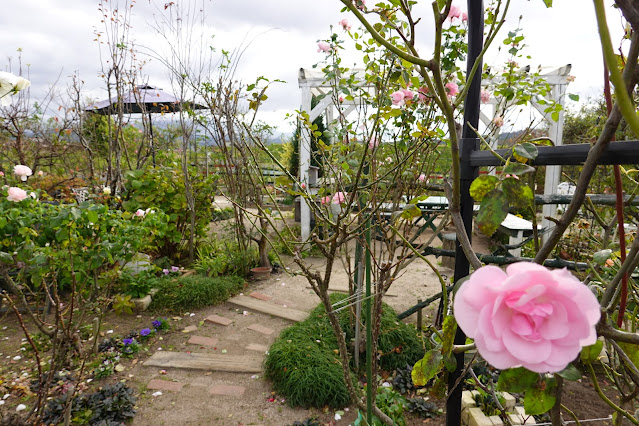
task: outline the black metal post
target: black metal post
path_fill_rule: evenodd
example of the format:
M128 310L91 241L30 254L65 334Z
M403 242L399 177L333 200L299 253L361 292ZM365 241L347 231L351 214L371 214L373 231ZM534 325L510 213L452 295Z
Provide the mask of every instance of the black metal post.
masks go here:
M482 65L481 60L470 85L464 105L464 122L460 147L460 211L468 237L472 237L473 200L469 193L470 184L478 175L478 168L471 166L470 159L471 153L479 149L479 140L470 126L478 128L480 108L480 101ZM467 0L468 12L468 43L467 76L469 76L473 66L480 54L483 46L483 36L484 24L482 0ZM448 397L446 405L446 426L461 426L461 398L463 387L460 379L464 366L464 353L455 354L457 365L456 370L449 374L448 387ZM453 279L457 282L468 275L470 270L470 265L457 239L456 244L456 259ZM454 343L460 345L465 343L466 337L462 330L458 326L455 337Z

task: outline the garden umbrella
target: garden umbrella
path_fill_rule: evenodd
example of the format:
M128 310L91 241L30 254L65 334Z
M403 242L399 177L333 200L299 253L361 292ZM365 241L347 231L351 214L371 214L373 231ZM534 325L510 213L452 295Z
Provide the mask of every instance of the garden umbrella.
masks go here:
M170 113L177 112L183 109L206 109L205 106L189 102L182 102L172 95L159 88L153 87L149 85L139 85L124 95L122 99L123 108L123 112L129 114L148 114L150 131L150 138L153 163L155 166L155 156L153 130L151 114L156 113ZM117 100L111 101L107 99L85 108L85 111L103 115L111 115L116 113Z

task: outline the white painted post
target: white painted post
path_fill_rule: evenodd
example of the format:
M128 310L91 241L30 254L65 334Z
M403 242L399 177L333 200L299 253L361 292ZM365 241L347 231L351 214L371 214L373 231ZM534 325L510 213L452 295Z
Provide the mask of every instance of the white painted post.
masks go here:
M563 105L559 113L558 121L550 120L549 136L556 146L563 146L564 107L564 98L567 84L558 84L553 86L551 94L554 101ZM561 177L561 166L546 166L546 174L545 179L544 194L555 194ZM546 241L552 230L555 226L554 222L550 221L545 217L556 217L557 213L557 205L553 204L547 204L542 207L543 220L542 218L542 227L545 231L542 235L542 243Z
M311 136L308 129L303 125L301 128L301 136L299 150L299 163L300 182L304 184L308 189L308 179L310 163L311 140ZM302 241L306 241L310 235L311 210L307 198L301 197L300 208L301 232L301 237ZM312 96L310 87L304 86L302 89L302 101L301 110L310 113L311 109L311 102Z

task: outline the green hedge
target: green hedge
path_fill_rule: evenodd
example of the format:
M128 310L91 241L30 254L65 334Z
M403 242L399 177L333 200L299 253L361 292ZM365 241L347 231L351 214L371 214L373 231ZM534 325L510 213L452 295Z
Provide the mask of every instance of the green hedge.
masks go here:
M175 278L162 278L154 282L153 287L159 289L152 297L151 310L158 311L182 312L200 308L221 303L240 291L245 287L245 280L237 276L209 277L197 275L191 276Z

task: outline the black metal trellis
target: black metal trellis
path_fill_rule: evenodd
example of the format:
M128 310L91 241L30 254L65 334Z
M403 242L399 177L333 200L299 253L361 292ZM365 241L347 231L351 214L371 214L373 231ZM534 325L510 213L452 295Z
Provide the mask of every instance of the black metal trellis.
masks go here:
M477 128L479 112L479 98L482 64L480 63L470 86L464 106L464 126L460 145L460 211L466 231L470 239L472 234L473 200L469 193L470 183L478 174L479 166L500 166L502 161L489 151L479 151L479 142L470 126ZM538 156L532 165L576 165L584 162L591 147L588 143L555 147L540 147ZM484 21L482 0L467 0L469 29L468 30L468 48L467 74L468 76L483 47L483 39ZM448 386L449 391L446 406L446 426L457 426L461 424L461 396L463 387L460 379L465 367L463 353L456 355L457 369L449 375ZM598 165L631 164L639 163L639 141L612 142L598 161ZM455 283L469 274L470 264L457 240L455 254L456 258L454 273ZM458 326L453 343L460 345L465 343L466 336ZM497 152L508 154L509 150L502 150Z

